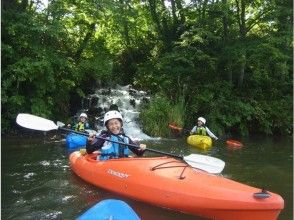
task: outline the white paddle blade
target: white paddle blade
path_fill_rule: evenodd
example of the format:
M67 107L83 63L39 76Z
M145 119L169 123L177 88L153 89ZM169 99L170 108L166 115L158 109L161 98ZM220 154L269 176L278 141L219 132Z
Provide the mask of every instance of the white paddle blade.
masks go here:
M215 174L220 173L221 173L224 168L225 164L225 162L217 158L212 157L204 155L194 154L192 154L188 156L183 157L185 158L183 159L192 167L203 170L207 172Z
M58 127L64 127L66 125L62 122L58 121L56 123Z
M23 127L30 129L42 131L58 130L58 127L54 122L44 118L39 117L34 115L23 113L20 114L19 113L16 119L17 124L18 124Z

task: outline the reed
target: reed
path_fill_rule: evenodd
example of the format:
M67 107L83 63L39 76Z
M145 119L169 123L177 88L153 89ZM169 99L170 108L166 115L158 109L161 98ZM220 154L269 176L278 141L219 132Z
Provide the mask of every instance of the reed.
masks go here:
M169 122L173 122L181 126L184 120L185 110L185 103L183 98L178 99L175 103L171 102L167 97L161 94L158 94L150 100L148 104L141 109L140 118L143 125L143 131L151 136L155 136L166 137L170 136L170 130L168 126Z

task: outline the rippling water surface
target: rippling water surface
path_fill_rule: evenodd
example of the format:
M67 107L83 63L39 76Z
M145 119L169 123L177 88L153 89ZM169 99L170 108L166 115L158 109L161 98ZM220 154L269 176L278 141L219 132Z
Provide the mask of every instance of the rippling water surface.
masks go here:
M101 200L109 198L122 199L130 205L142 219L172 220L179 219L203 219L197 217L157 207L123 197L95 187L85 182L72 173L68 163L68 157L69 153L62 142L44 143L44 139L1 139L1 163L1 219L74 219ZM187 145L184 139L170 139L147 141L148 147L163 151L186 155L193 153L205 154L220 158L227 163L223 173L225 177L260 188L264 188L281 195L285 201L285 207L280 216L279 220L293 220L293 150L292 138L261 138L241 139L245 146L241 149L231 149L221 142L216 143L212 149L206 152L200 151Z

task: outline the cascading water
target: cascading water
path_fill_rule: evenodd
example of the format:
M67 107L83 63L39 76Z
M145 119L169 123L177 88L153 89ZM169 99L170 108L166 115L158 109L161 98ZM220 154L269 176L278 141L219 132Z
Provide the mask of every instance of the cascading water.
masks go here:
M82 111L86 112L92 120L91 121L94 129L98 131L105 129L103 126L103 118L105 113L110 110L117 110L121 112L123 117L124 121L123 127L126 134L132 138L136 140L151 139L151 137L142 132L139 121L139 110L141 103L148 102L149 98L145 92L136 90L131 88L128 84L127 86L118 86L114 89L101 89L97 90L94 94L89 95L83 100L82 107Z

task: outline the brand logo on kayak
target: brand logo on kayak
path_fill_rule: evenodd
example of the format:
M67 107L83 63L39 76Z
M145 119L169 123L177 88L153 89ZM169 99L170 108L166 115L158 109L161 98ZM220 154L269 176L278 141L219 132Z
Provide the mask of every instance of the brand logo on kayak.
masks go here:
M116 176L120 178L127 178L130 176L127 174L116 171L112 170L113 169L108 169L108 173L112 175Z

